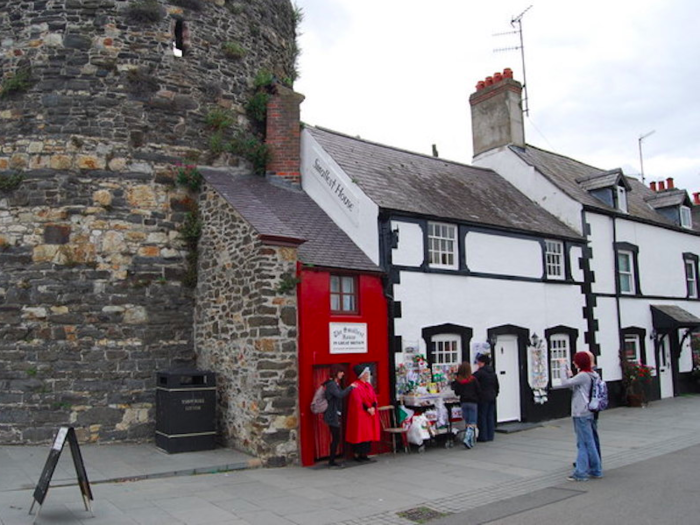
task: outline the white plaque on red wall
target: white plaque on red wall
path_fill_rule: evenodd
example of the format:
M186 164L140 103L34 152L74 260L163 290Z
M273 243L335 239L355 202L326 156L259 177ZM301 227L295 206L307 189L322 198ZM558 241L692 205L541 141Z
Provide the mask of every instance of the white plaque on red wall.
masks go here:
M347 354L368 353L367 334L367 323L330 323L330 354Z

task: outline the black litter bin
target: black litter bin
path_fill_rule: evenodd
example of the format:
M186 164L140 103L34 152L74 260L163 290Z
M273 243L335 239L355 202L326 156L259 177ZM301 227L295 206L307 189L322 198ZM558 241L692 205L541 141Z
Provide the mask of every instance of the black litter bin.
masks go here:
M215 425L216 381L214 373L194 370L175 370L157 373L156 406L156 446L169 453L176 453L215 449Z

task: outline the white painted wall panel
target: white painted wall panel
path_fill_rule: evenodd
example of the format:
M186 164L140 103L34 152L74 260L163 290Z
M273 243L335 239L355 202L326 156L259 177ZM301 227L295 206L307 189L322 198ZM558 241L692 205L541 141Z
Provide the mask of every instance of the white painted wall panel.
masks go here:
M421 228L418 224L399 221L392 221L391 226L392 230L398 230L398 247L392 250L392 260L393 264L401 266L411 266L418 267L422 265L424 258L424 247L423 243L424 239L423 232Z
M475 232L469 232L465 237L466 259L467 265L470 271L522 277L541 278L543 274L542 246L538 241L505 237L506 236L491 235Z
M423 328L446 323L452 323L472 328L474 332L473 341L485 341L488 329L508 324L524 327L542 338L545 329L559 325L569 326L579 330L577 351L585 349L584 336L586 327L582 316L583 298L578 285L560 285L438 274L427 274L416 272L401 272L401 283L395 286L395 299L402 302L402 317L396 320L396 335L402 336L404 342L418 342L422 354L427 350L420 334Z

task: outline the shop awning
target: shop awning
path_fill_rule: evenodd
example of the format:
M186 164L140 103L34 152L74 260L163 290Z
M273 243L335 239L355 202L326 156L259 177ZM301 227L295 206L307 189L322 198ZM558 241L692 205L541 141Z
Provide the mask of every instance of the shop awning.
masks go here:
M700 328L700 319L686 310L675 305L650 305L652 316L653 327L658 330L663 330L685 328Z

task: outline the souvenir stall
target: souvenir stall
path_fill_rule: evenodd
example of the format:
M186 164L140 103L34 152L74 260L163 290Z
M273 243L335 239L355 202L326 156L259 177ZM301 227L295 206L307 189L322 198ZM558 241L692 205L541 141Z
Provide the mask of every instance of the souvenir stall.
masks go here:
M406 353L404 362L397 364L396 376L397 398L400 404L399 413L400 423L408 429L408 442L417 446L423 451L426 443L435 442L442 436L446 447L452 447L454 440L454 435L463 428L459 399L455 395L450 386L458 367L456 364L434 364L430 367L423 354Z

